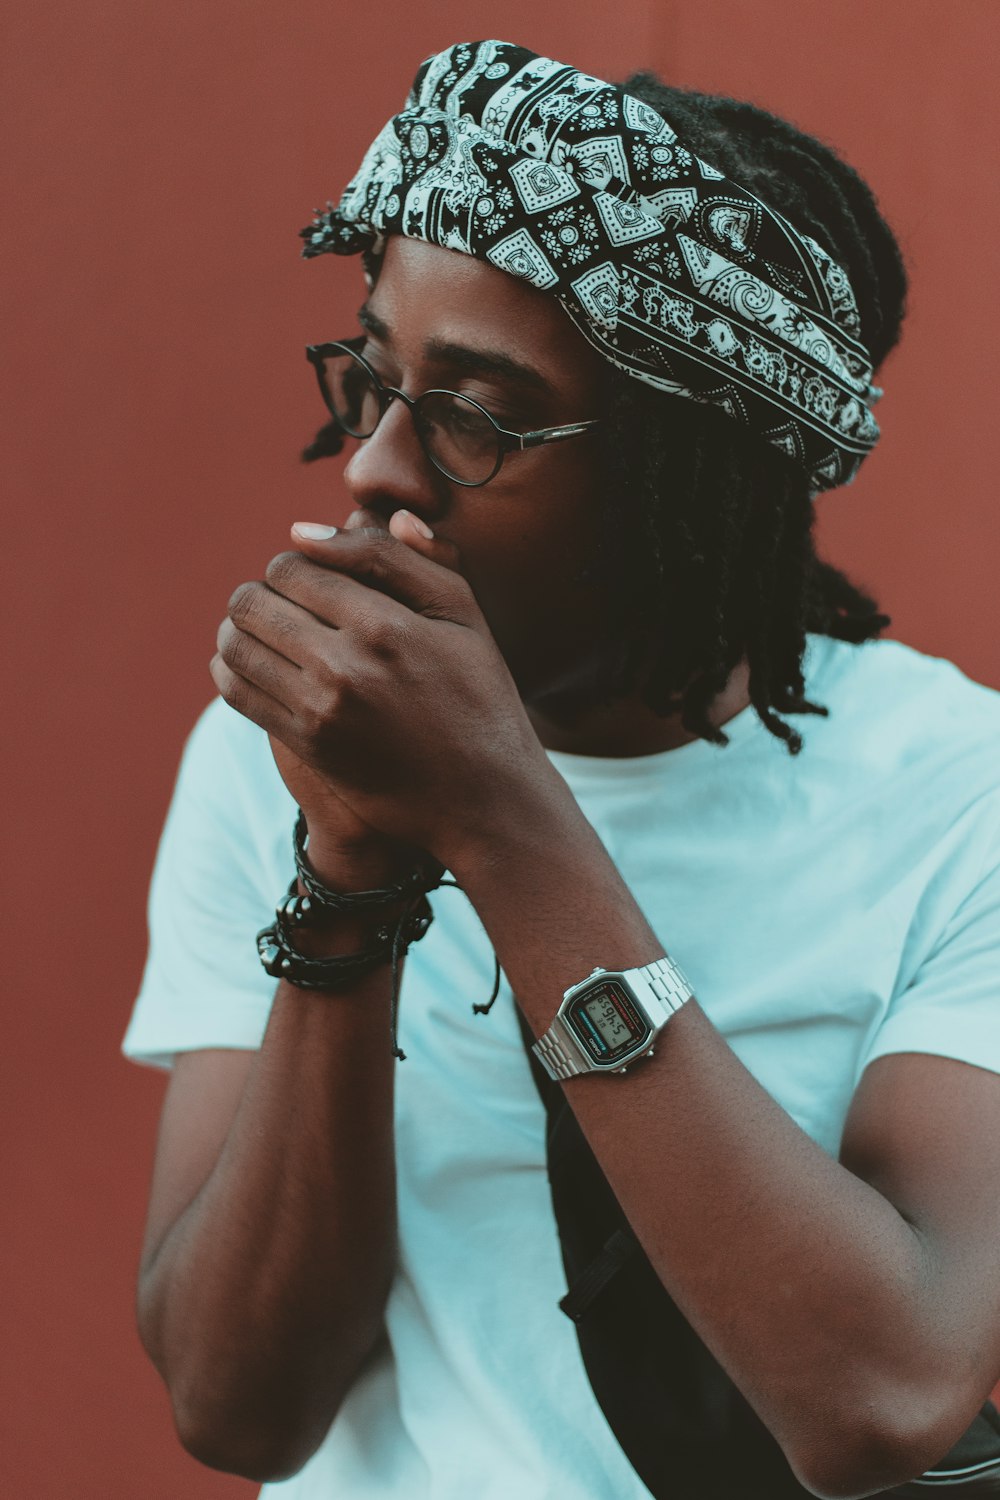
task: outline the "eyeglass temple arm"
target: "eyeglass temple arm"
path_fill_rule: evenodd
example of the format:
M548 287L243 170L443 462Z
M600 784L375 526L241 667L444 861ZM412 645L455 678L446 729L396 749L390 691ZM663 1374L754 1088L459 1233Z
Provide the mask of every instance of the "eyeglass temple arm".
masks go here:
M593 420L580 423L576 423L524 433L519 436L519 446L521 450L563 440L582 433L600 425L599 420Z

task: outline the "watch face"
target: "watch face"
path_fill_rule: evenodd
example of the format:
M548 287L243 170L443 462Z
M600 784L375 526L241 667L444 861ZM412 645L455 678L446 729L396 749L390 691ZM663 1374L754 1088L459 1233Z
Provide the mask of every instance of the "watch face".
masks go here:
M564 1020L588 1056L598 1065L611 1066L652 1037L653 1029L646 1018L637 1008L630 993L623 984L615 980L604 980L596 983L574 998L564 1015Z

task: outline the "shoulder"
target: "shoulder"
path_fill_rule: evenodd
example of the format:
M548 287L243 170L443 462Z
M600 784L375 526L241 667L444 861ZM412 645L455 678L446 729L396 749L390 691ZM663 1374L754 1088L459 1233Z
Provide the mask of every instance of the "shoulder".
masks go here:
M846 769L853 768L861 781L872 785L891 777L898 797L902 782L932 781L938 787L951 786L972 795L1000 791L1000 759L995 751L1000 733L1000 691L970 677L952 660L925 652L902 641L884 638L857 644L815 634L808 635L806 697L830 708L830 719L806 719L804 733L820 758L833 757Z

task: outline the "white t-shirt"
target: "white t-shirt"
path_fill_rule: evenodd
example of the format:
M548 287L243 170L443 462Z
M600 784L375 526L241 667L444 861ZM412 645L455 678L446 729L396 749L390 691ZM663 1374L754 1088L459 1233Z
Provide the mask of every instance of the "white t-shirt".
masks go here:
M882 1054L911 1051L944 1055L1000 1072L1000 692L970 680L953 664L888 639L852 645L810 634L804 664L807 698L830 708L830 716L783 715L804 735L804 750L794 758L747 707L726 725L728 748L697 740L672 750L629 760L549 753L704 1009L751 1072L811 1138L836 1155L849 1102L866 1063ZM590 1390L572 1325L556 1306L566 1287L545 1169L544 1114L524 1053L509 986L486 1017L471 1012L493 988L493 949L465 893L446 887L431 896L436 922L407 955L400 1007L400 1042L407 1055L396 1071L399 1267L386 1312L387 1338L348 1396L323 1443L299 1474L261 1494L307 1500L634 1500L649 1495L619 1448ZM217 699L204 711L187 742L151 881L149 959L122 1049L133 1060L166 1067L180 1049L260 1046L275 987L259 963L254 939L292 879L293 800L279 777L264 732ZM581 979L603 958L580 953Z

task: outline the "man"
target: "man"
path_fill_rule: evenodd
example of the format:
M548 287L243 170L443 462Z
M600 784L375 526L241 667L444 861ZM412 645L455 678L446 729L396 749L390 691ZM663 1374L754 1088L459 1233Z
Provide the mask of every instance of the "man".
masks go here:
M635 690L610 693L623 653L602 558L613 551L599 449L609 348L584 335L584 314L490 257L386 226L405 211L386 190L359 337L312 351L334 421L363 438L343 474L354 509L344 531L297 525L294 546L233 595L210 668L219 694L191 736L153 880L150 964L125 1050L173 1066L162 1122L139 1289L140 1332L170 1390L181 1440L204 1462L298 1494L613 1497L650 1492L602 1415L571 1324L556 1307L567 1287L545 1171L545 1122L519 1029L529 1028L658 1281L778 1444L795 1493L868 1494L922 1475L968 1430L1000 1371L997 1173L981 1148L1000 1126L1000 1043L993 1005L1000 922L1000 793L994 755L1000 696L892 641L874 651L808 631L797 712L823 714L796 760L754 709L751 651L738 655L706 705L717 746ZM392 889L417 870L431 886L443 867L460 889L434 891L434 923L406 957L397 1047L393 968L383 930L409 903L331 912L314 895ZM479 43L425 63L423 85L455 90L445 71L551 97L558 67L502 43ZM307 875L257 958L246 949L286 883L296 807L308 831ZM625 976L624 992L596 979L575 1011L555 1012L596 967ZM507 982L488 1018L475 1015L495 954ZM348 980L334 960L378 950L383 960ZM650 122L626 101L634 159ZM424 181L411 117L409 167L411 192ZM328 994L301 982L321 970L332 975ZM547 434L522 450L502 434ZM596 94L575 74L574 107ZM371 170L359 188L374 223Z

